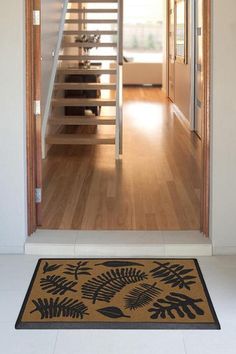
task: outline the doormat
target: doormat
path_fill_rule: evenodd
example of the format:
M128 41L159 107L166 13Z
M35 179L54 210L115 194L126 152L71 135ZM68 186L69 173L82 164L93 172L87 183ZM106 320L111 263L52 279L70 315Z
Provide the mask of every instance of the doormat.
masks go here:
M18 318L16 324L16 329L220 329L220 325L215 312L198 263L196 259L40 259L37 265Z

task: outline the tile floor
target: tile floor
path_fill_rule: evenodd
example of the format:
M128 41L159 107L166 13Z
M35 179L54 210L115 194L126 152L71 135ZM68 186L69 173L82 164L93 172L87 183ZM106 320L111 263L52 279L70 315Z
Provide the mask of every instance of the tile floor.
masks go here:
M212 256L212 245L210 239L205 237L198 231L125 231L122 232L118 231L84 231L38 230L35 234L27 239L25 245L25 253L29 255L41 255L68 256L72 255L76 257L144 257L153 257L157 256L161 257L188 256Z
M236 256L228 257L203 257L198 259L222 327L222 331L119 331L89 331L85 330L77 331L15 331L14 325L27 288L37 261L38 257L34 256L14 255L1 255L0 260L0 354L7 354L122 354L222 354L236 354L236 348Z

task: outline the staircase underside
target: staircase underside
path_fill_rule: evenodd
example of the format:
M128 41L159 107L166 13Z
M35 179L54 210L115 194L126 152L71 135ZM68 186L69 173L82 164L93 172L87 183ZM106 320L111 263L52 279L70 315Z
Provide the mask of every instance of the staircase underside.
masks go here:
M65 20L63 36L61 47L61 52L58 58L57 79L54 85L54 94L51 103L51 112L48 122L48 133L46 140L46 145L95 145L99 144L110 145L116 145L116 138L120 135L116 133L117 125L117 117L118 97L116 93L118 88L117 79L118 66L119 10L118 0L69 0L69 4L73 6L68 7ZM95 43L90 42L91 36L100 36L100 40ZM96 48L96 53L90 53L91 47ZM111 128L107 130L106 126Z

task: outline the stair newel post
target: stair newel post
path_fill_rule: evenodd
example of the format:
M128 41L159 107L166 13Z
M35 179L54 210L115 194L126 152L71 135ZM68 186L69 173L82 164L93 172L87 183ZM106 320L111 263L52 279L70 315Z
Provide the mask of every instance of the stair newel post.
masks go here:
M116 102L116 115L117 119L116 120L116 159L120 159L119 158L123 151L123 0L118 0L118 28L117 51L117 79Z

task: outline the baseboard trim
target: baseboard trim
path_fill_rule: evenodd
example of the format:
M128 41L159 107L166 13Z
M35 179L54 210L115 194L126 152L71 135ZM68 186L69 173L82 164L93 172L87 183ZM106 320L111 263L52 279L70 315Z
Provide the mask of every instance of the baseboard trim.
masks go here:
M0 249L0 254L24 254L24 247L22 246L1 246Z
M185 116L176 104L173 104L173 111L176 116L180 121L183 125L188 131L191 130L190 122Z
M127 83L129 84L124 84L123 87L126 88L133 88L137 87L138 89L138 87L151 88L158 88L162 89L162 84L151 84L153 83L147 84L141 84L143 83L137 84L139 83L133 84L131 84Z
M213 247L213 255L216 256L227 256L227 255L229 256L236 255L236 246L222 246L220 247Z

